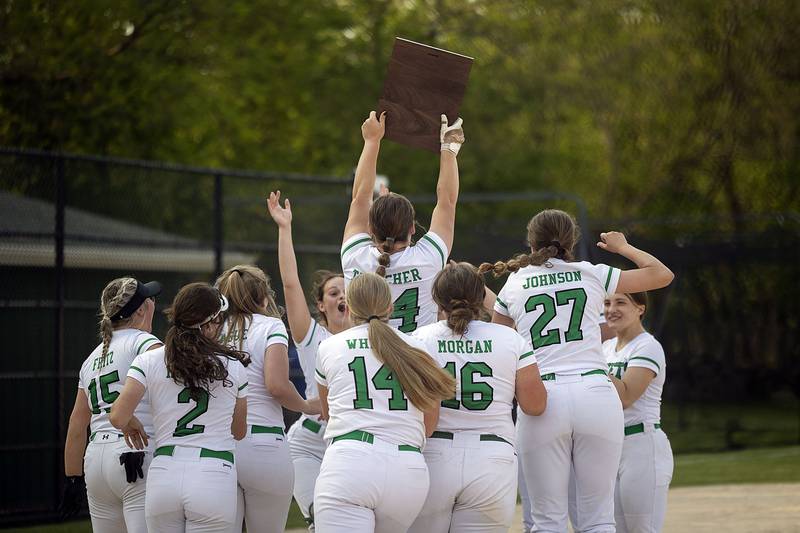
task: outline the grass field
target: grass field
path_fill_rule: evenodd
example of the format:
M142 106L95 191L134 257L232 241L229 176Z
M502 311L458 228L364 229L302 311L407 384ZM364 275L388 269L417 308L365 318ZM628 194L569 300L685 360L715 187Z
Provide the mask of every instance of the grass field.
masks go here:
M759 483L800 482L800 446L758 449L719 453L687 454L677 455L675 459L675 473L672 486L677 487L726 484ZM36 532L49 533L88 533L92 530L88 521L77 521L72 523L3 530L7 532L32 533ZM302 515L293 503L287 528L304 528Z

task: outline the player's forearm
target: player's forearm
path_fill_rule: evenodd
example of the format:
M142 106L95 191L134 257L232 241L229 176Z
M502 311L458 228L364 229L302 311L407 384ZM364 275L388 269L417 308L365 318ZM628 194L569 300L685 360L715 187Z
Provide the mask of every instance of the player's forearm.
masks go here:
M629 396L629 392L627 386L624 381L621 380L612 375L608 375L616 389L622 404L624 410L633 403Z
M364 201L369 202L372 197L377 171L377 162L380 146L380 140L366 140L357 165L354 181L352 195L353 202L360 201Z
M458 200L459 188L459 173L456 155L448 150L442 150L440 153L440 167L437 185L437 205L448 206L454 208Z
M297 390L291 382L287 380L286 382L272 383L268 387L271 396L285 408L294 412L305 413L309 410L308 402L299 394Z
M64 458L65 462L65 476L79 476L83 475L83 457L87 442L85 428L74 428L70 425L65 444Z
M634 262L639 269L648 271L651 275L665 286L671 282L674 277L674 275L670 269L654 256L627 243L619 252L622 256Z
M297 342L305 337L311 320L299 276L295 252L293 246L291 226L279 228L278 249L280 273L283 287L289 325L293 337Z

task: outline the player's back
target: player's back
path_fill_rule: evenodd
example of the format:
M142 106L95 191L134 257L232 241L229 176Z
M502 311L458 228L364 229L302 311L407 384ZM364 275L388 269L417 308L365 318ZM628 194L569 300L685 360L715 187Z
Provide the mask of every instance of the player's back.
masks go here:
M389 323L406 334L422 326L436 322L438 318L438 308L432 298L431 291L435 276L443 269L450 252L441 238L433 232L429 231L414 244L390 255L390 264L386 269L385 279L389 284L395 309ZM367 233L358 233L342 244L341 256L346 288L355 276L364 272L375 273L381 253Z
M514 429L511 413L515 392L517 370L527 358L535 362L525 339L512 329L501 325L474 320L469 325L464 335L457 334L442 321L421 328L415 332L415 337L425 342L427 349L443 368L456 378L456 394L454 398L442 402L437 426L437 430L450 432L465 431L487 434L494 434L514 444Z
M328 388L329 419L325 435L326 441L353 431L365 431L390 443L422 447L424 440L424 424L423 413L406 398L399 381L393 374L390 368L377 359L369 344L367 324L361 324L331 337L319 344L316 374L319 381ZM424 344L400 332L393 330L404 342L425 351Z
M542 266L529 265L511 274L497 298L494 311L514 319L518 331L530 340L542 374L573 374L605 370L606 364L602 351L599 323L603 310L605 296L616 291L620 270L601 264L596 265L586 262L567 262L557 259L551 259Z
M100 431L118 432L111 424L109 418L111 406L121 392L130 366L135 357L161 341L149 332L131 328L125 328L113 332L107 351L104 357L102 343L96 347L82 365L79 374L79 386L86 391L92 415L90 425L91 434ZM153 425L149 405L146 399L142 399L134 414L142 423L148 435L152 435Z
M274 343L288 345L288 336L283 322L279 319L258 314L253 314L251 320L245 321L245 329L243 335L239 332L230 330L230 322L226 322L221 335L227 345L236 350L241 350L249 354L251 362L246 369L248 380L248 410L247 421L248 425L268 426L278 426L283 427L283 412L280 403L272 397L266 387L264 370L266 362L265 357L266 349Z
M246 372L241 362L217 355L228 371L227 383L220 380L212 382L208 391L203 390L193 399L190 388L176 382L169 374L165 361L165 348L161 347L137 356L128 374L143 383L146 388L145 398L148 398L152 409L156 443L157 447L177 445L223 451L233 450L235 445L231 430L234 408L241 391L247 386Z

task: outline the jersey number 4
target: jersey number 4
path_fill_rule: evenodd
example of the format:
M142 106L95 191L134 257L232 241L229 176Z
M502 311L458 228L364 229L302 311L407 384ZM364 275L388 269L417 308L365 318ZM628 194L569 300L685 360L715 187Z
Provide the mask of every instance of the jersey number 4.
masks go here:
M533 324L530 329L531 340L534 350L547 346L561 343L561 332L556 328L544 330L556 316L558 307L567 305L572 302L572 308L568 328L563 335L565 343L584 339L581 327L587 296L582 287L555 292L555 299L547 294L540 294L529 297L525 305L525 311L530 313L542 307L542 313Z
M178 420L176 428L172 436L181 437L202 433L204 432L205 426L201 424L195 424L188 426L191 422L203 414L208 411L209 393L205 390L201 390L197 400L192 400L191 395L191 389L186 386L178 395L177 402L183 404L192 401L196 403L195 407Z
M418 300L419 288L408 288L395 301L391 319L401 319L402 323L397 327L401 332L408 333L415 331L417 327L416 320L420 309Z
M388 404L390 410L408 410L408 403L400 384L389 367L382 365L380 369L374 375L371 380L374 387L379 390L388 390L392 392ZM369 396L368 379L364 357L356 357L348 366L354 377L356 392L356 397L353 401L354 409L373 409L373 401Z

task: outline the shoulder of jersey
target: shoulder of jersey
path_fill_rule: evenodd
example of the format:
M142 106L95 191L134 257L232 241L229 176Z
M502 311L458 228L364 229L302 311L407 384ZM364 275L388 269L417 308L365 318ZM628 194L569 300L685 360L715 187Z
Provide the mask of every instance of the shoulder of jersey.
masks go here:
M655 350L660 351L663 355L663 347L659 341L651 334L649 332L645 332L642 336L638 344L643 347L648 347Z
M446 323L443 321L438 321L418 328L413 332L412 332L410 336L417 339L424 339L441 335L446 328Z

